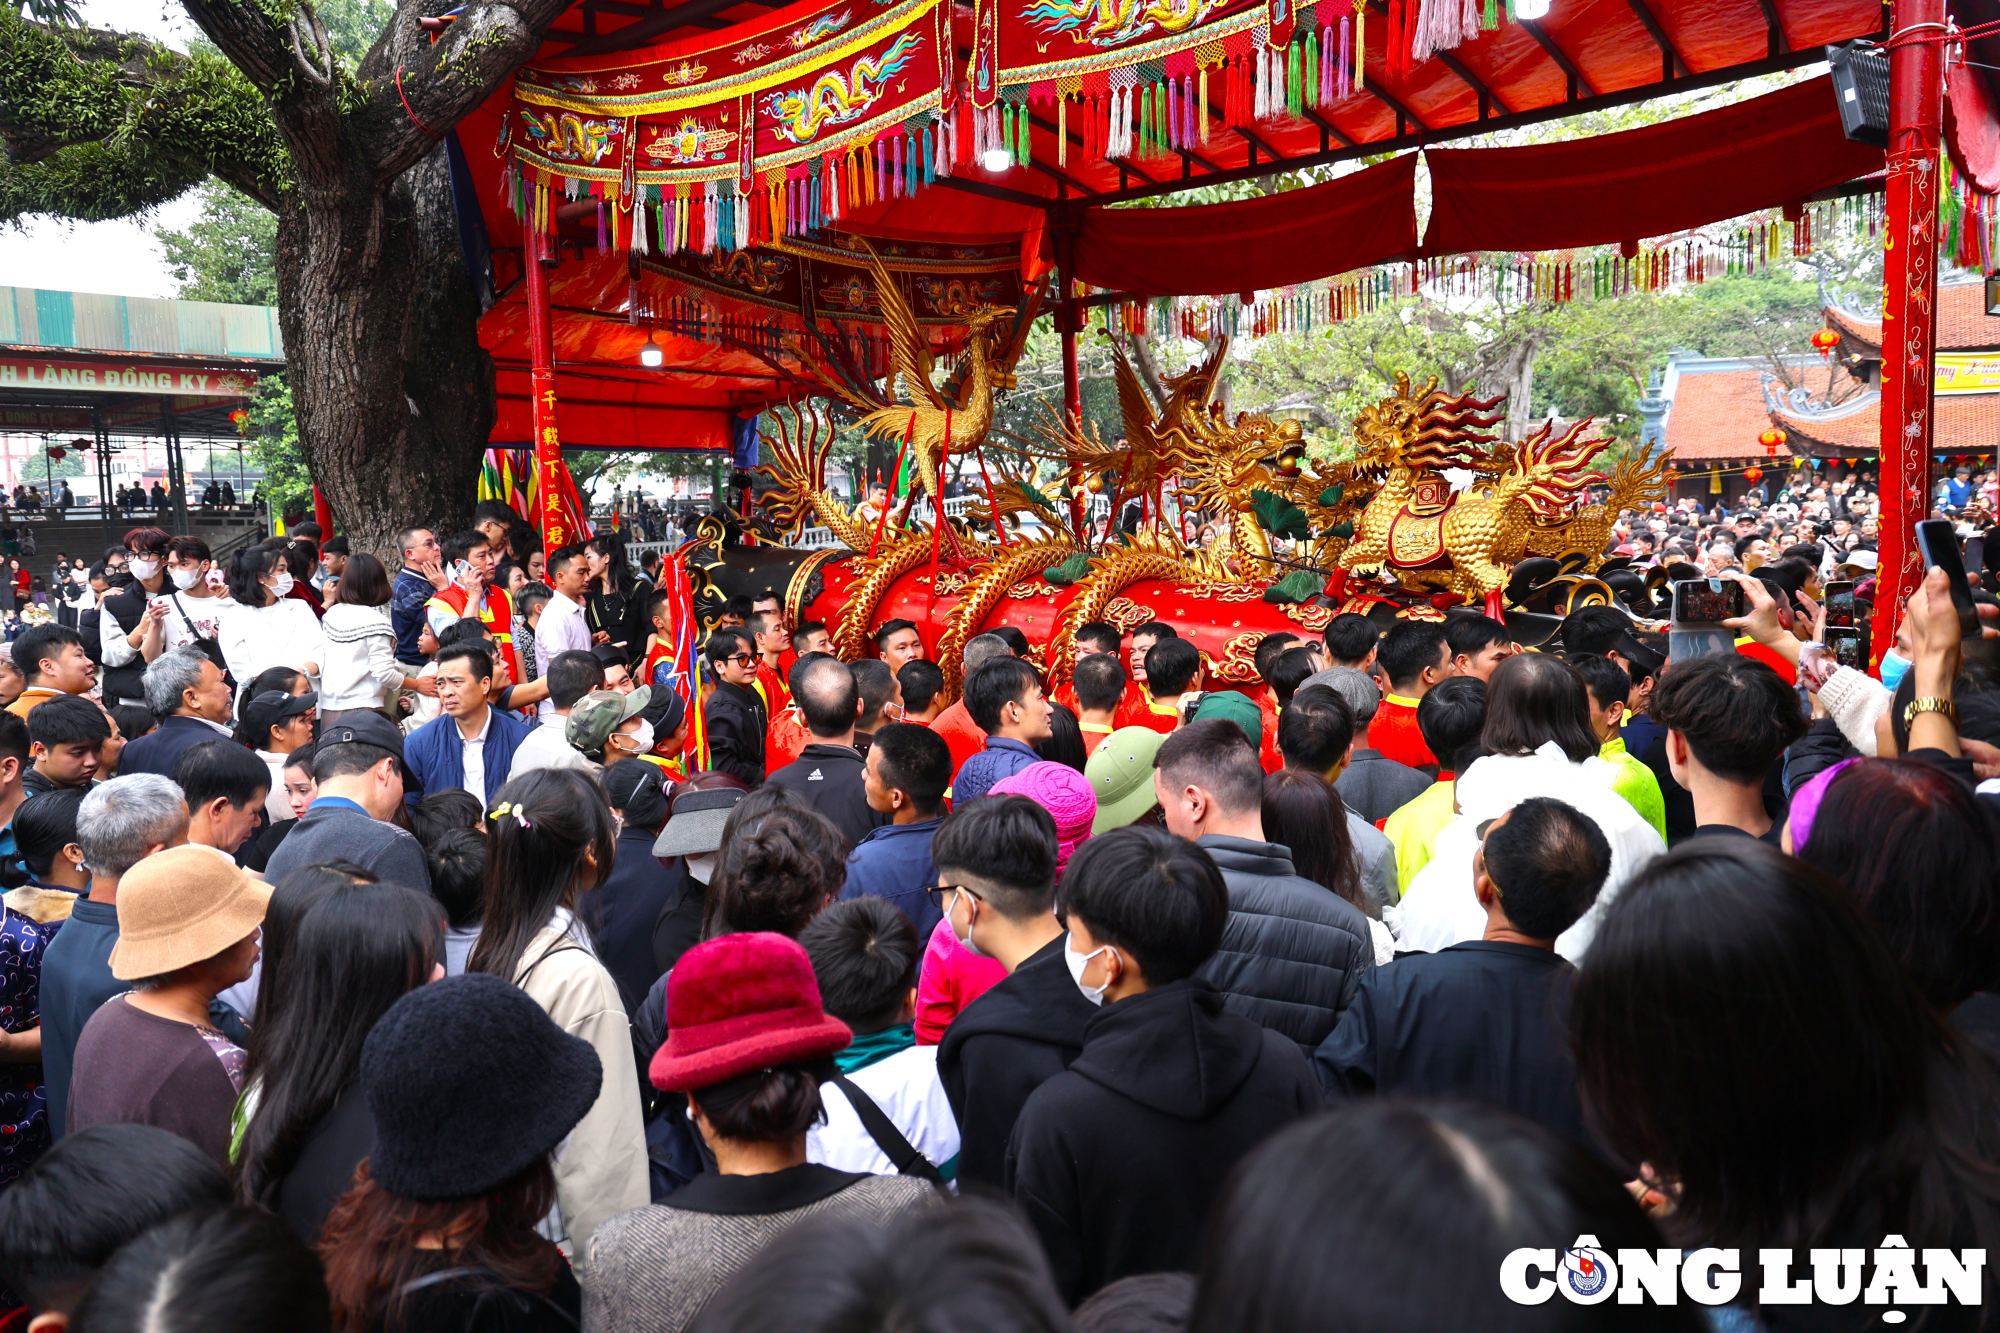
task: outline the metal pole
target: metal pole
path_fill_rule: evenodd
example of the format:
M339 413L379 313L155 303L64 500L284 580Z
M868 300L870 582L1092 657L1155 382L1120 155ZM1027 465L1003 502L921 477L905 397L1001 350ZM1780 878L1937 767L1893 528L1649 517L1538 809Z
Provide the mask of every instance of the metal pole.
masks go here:
M111 498L111 463L108 431L105 427L101 408L93 408L91 413L100 488L98 500L102 530L102 546L107 550L111 544L112 521Z
M167 461L167 486L171 529L176 535L188 531L186 516L184 476L181 444L176 415L171 398L162 396L161 402Z
M1880 454L1880 560L1870 656L1876 664L1892 641L1905 601L1921 581L1922 569L1912 525L1928 516L1932 486L1933 408L1943 54L1944 0L1894 0L1890 42L1890 140L1887 157L1887 209Z

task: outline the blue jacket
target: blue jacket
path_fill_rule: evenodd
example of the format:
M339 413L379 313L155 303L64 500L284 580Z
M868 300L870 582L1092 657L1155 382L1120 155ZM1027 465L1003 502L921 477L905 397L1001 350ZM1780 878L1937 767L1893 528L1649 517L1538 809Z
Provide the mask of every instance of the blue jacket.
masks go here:
M997 782L1018 773L1042 758L1034 750L1022 742L1000 737L988 737L984 750L965 761L954 778L951 794L954 807L984 795Z
M409 735L404 744L404 762L416 777L422 790L408 793L406 799L412 809L423 794L461 786L464 780L463 745L455 717L443 713ZM512 714L493 707L484 745L485 790L490 798L507 781L516 749L529 735L529 727Z
M931 857L932 838L942 821L942 816L901 825L887 825L874 829L855 846L848 859L847 876L840 896L844 901L866 895L880 896L902 911L917 930L917 940L926 942L942 915L926 890L936 885L938 873Z
M392 590L390 614L396 638L396 658L406 664L422 664L424 659L418 645L424 621L424 605L436 591L428 579L405 566L397 575Z
M200 719L175 714L161 720L156 730L131 742L119 755L119 774L150 773L172 778L177 765L188 750L205 740L230 740L229 736Z

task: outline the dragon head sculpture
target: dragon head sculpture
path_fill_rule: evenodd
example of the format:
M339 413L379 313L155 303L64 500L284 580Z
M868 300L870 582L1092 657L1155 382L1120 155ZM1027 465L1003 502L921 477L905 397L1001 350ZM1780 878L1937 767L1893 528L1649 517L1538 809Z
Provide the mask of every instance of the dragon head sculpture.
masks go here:
M1439 470L1458 467L1482 470L1492 466L1482 446L1496 442L1496 436L1482 432L1501 421L1500 415L1482 416L1505 401L1505 395L1480 401L1470 393L1454 396L1439 390L1436 376L1415 387L1405 373L1396 373L1396 393L1364 409L1355 417L1352 433L1358 451L1351 467L1357 480L1377 481L1393 470Z

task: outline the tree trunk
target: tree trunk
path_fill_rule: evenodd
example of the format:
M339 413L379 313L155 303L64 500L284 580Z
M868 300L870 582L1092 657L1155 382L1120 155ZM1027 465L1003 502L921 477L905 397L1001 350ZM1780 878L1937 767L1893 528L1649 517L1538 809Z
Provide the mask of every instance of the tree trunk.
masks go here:
M458 239L445 154L440 147L382 189L353 172L344 188L292 190L279 201L276 261L280 316L302 448L311 472L355 550L369 550L393 570L401 564L396 533L414 523L444 532L468 527L483 456L495 418L493 365L477 338L478 306Z
M1508 393L1507 414L1504 429L1505 440L1517 444L1533 430L1532 399L1536 345L1532 339L1525 339L1509 351L1503 363L1503 379Z

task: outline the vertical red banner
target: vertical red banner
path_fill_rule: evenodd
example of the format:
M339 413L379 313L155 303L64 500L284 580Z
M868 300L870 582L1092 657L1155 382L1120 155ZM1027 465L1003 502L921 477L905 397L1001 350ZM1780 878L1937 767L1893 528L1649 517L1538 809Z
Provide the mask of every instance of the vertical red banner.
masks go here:
M1890 139L1887 161L1887 224L1885 228L1885 285L1880 454L1880 555L1871 648L1874 664L1891 643L1905 601L1921 581L1922 567L1912 526L1927 517L1931 503L1940 153L1943 87L1944 0L1895 0L1890 45Z
M569 542L571 536L564 502L564 479L555 387L552 314L550 307L549 274L555 261L551 256L550 238L544 233L532 231L527 234L528 262L524 265L529 327L531 418L535 464L534 520L543 540L545 552L552 552Z

